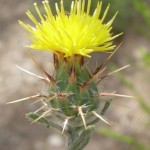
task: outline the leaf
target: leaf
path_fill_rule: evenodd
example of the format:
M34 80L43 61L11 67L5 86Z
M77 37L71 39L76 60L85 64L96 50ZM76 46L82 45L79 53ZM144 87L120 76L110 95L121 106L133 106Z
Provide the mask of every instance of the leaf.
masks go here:
M26 113L26 118L33 121L40 117L38 114L31 112L27 114ZM38 121L37 119L37 122L47 126L48 128L50 125L49 121L45 118L42 117L42 119L41 117Z

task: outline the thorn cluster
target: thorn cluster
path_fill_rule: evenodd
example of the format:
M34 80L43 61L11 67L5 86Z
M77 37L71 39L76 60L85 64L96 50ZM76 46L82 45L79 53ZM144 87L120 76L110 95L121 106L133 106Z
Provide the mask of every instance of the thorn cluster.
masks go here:
M81 126L83 125L86 130L87 126L97 118L98 119L104 122L109 125L112 125L105 119L104 119L102 115L98 113L99 107L101 101L101 97L113 97L111 96L118 97L133 98L135 97L120 94L116 94L116 92L109 93L105 92L101 92L96 88L97 82L104 79L109 76L128 67L128 65L104 75L101 74L106 70L104 66L108 61L113 56L114 52L109 55L109 56L101 65L97 67L92 75L89 75L88 70L85 68L83 58L82 56L74 56L74 59L83 60L78 62L79 64L74 63L68 65L70 58L65 58L65 61L60 62L60 58L54 55L54 61L56 71L54 75L52 76L40 65L36 59L32 55L32 58L38 68L45 74L46 78L42 77L22 68L18 66L16 67L23 71L41 80L47 84L49 90L49 94L47 95L39 93L35 95L24 98L7 103L11 104L32 99L41 98L38 100L33 102L34 105L38 102L41 102L42 106L33 112L33 114L39 114L40 111L42 113L35 119L32 118L32 123L38 122L42 119L48 119L52 117L58 125L59 124L62 130L62 133L66 132L67 127L74 126L77 122L81 122L78 124ZM55 117L57 118L56 121Z

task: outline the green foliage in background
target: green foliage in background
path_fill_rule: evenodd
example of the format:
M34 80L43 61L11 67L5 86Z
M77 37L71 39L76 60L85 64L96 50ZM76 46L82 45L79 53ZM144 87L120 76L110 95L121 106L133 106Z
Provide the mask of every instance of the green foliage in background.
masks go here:
M122 142L128 145L128 149L133 150L150 150L150 147L146 146L142 144L133 137L127 135L123 135L119 133L118 133L106 128L103 128L99 130L99 133L103 135L111 138L120 142Z
M148 50L142 49L141 49L140 53L143 59L143 62L146 68L150 68L150 52Z
M143 18L146 24L150 26L150 5L149 7L148 2L141 0L134 0L134 6L135 8Z
M138 15L137 17L140 17L141 19L140 21L136 23L136 28L147 37L150 39L150 6L149 2L145 0L146 1L140 0L135 0L132 2L134 2L133 4L134 8L136 11Z

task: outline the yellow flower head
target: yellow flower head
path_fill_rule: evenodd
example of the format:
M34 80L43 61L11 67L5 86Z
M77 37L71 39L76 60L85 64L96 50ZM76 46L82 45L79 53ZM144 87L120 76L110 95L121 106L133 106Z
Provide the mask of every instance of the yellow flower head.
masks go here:
M70 13L65 12L63 4L63 0L61 0L59 9L57 2L55 5L56 12L57 12L55 16L53 15L48 1L43 1L43 5L46 13L42 15L39 10L36 3L34 4L35 8L40 20L40 22L34 17L30 11L27 11L27 15L30 19L35 25L35 27L30 26L23 23L23 22L19 21L20 25L24 27L29 33L29 38L31 39L31 43L30 47L34 49L41 50L50 51L56 54L62 54L66 57L71 56L76 54L84 56L89 56L89 53L96 51L104 51L111 50L115 47L112 42L114 38L118 37L120 34L113 36L111 32L112 27L111 27L117 13L114 16L108 23L103 23L109 9L109 5L106 9L103 15L99 20L99 18L101 11L102 3L97 2L97 6L92 16L90 16L91 0L89 0L86 9L85 6L85 0L76 0L72 2Z

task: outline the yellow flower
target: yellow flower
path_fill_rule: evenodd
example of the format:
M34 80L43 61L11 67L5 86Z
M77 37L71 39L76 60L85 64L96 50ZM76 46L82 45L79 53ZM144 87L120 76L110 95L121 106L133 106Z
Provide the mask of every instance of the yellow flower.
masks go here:
M43 5L46 13L42 15L39 10L36 3L34 5L37 13L40 19L35 18L30 11L27 11L27 15L30 19L35 25L35 27L30 26L23 23L23 22L19 21L20 25L24 27L29 33L29 37L31 41L30 47L34 49L41 50L50 51L56 54L62 54L66 57L71 56L76 54L84 56L89 56L90 53L96 51L104 51L111 50L115 47L113 44L113 40L121 34L113 36L111 32L112 28L112 24L115 18L117 13L114 16L108 23L103 23L109 9L109 5L106 9L103 15L99 20L99 18L101 11L102 3L98 2L95 10L92 16L90 16L91 0L89 0L86 9L85 6L85 0L76 0L72 2L70 13L65 12L63 4L63 0L61 0L59 9L57 2L55 7L57 14L54 16L51 11L48 1L43 1ZM39 20L41 21L36 21Z

